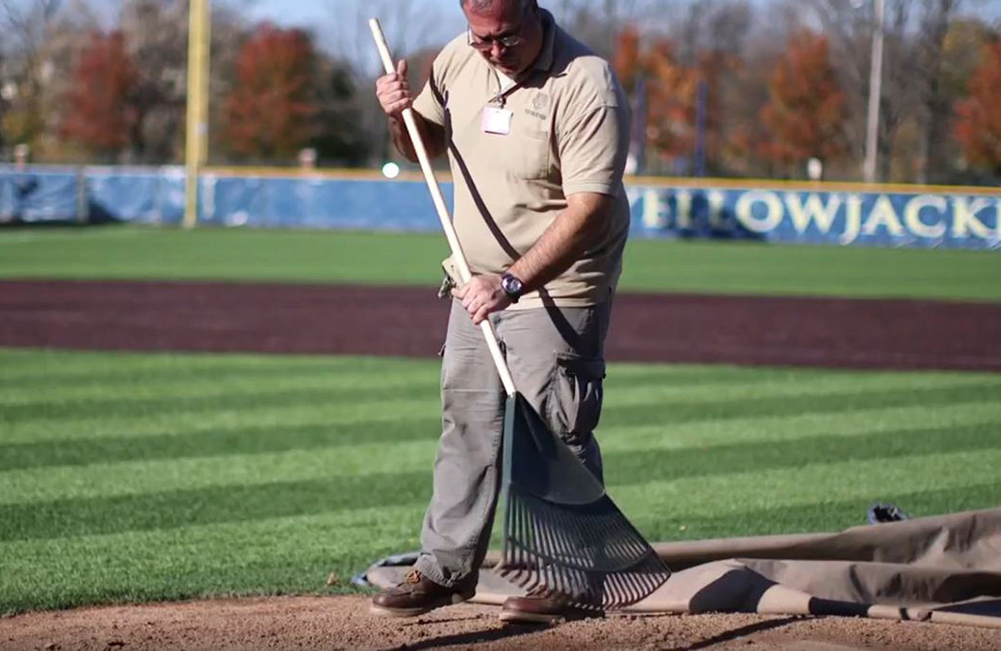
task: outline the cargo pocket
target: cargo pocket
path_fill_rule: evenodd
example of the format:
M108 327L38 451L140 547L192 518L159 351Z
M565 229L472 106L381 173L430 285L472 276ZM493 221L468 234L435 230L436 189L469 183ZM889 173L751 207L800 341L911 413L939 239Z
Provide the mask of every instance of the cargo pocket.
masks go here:
M586 445L599 422L603 395L602 383L605 376L605 361L599 358L586 358L571 354L558 354L555 375L549 387L550 419L556 429L555 433L569 445L574 446Z

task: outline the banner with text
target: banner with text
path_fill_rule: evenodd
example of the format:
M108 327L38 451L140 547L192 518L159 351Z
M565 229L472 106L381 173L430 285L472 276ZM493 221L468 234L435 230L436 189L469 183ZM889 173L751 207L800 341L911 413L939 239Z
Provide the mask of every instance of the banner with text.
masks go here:
M725 182L707 182L703 187L686 182L678 185L629 184L627 188L632 214L633 237L734 239L822 244L1001 249L1001 192L995 189L890 187L883 191L820 184L804 186L763 182L754 188L727 186ZM207 172L200 177L199 223L233 227L285 227L437 231L440 226L425 186L421 180L393 180L290 174L257 175ZM70 171L35 168L20 170L0 167L0 221L38 222L43 221L179 223L184 212L184 170L174 167L150 169L91 167ZM447 202L451 203L452 186L442 183Z
M783 242L965 248L998 248L1001 244L1001 195L937 192L933 193L865 192L760 188L756 189L631 187L628 192L632 209L634 234L651 237L750 239Z

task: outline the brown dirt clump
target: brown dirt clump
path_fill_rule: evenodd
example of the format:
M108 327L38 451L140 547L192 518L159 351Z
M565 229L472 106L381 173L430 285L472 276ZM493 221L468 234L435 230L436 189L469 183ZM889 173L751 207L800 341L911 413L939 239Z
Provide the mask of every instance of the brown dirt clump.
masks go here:
M995 651L1001 647L1001 630L926 623L885 621L831 617L815 618L751 615L747 614L716 615L610 616L606 619L573 622L547 627L505 627L498 621L496 608L466 605L443 609L416 619L389 619L370 616L364 597L282 597L239 599L170 604L94 608L62 612L26 614L0 620L0 651L28 649L89 650L120 649L142 651L166 649L224 650L247 649L422 649L440 648L589 650L621 649L797 649L827 651L850 649L879 649Z

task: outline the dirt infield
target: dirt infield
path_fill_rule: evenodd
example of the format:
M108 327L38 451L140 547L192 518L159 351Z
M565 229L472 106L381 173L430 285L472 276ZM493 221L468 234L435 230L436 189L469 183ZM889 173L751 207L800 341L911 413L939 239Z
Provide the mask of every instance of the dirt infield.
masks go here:
M608 649L680 650L685 649L778 649L816 651L842 651L850 649L879 649L996 651L1001 645L1001 631L935 624L840 618L812 618L750 615L612 616L605 619L573 622L550 627L503 627L491 607L461 606L446 608L413 620L390 620L370 616L362 597L297 597L293 598L250 599L90 609L61 613L38 613L0 620L0 651L29 649L153 651L163 649L394 649L471 648L497 650L529 649L598 651Z
M0 283L0 346L51 347L84 349L266 352L274 353L368 354L431 357L441 348L448 310L431 289L312 285L210 283L16 281ZM618 296L606 355L613 360L905 369L949 369L1001 371L1001 304L928 301L622 294Z

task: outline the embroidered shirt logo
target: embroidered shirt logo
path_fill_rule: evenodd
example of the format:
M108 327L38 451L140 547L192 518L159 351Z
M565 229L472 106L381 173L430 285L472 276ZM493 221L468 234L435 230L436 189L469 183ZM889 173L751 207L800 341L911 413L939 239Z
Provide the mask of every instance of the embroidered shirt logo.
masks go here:
M550 95L541 92L536 94L531 101L532 108L527 108L524 113L541 120L548 120L548 111L550 104Z

